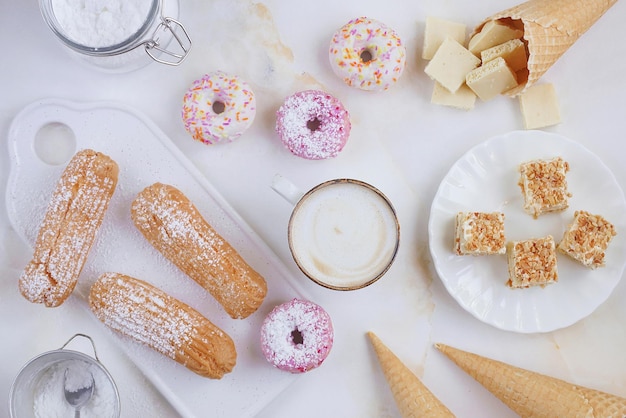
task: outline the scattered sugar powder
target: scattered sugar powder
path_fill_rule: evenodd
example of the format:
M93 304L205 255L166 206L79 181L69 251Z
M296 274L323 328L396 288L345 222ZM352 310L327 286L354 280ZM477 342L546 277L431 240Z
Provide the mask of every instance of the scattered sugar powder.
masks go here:
M170 299L167 294L155 288L148 287L139 280L125 279L118 278L116 274L106 273L96 282L97 296L102 300L94 302L103 307L95 313L108 326L114 330L131 337L137 341L152 347L159 352L171 358L175 358L178 352L184 344L192 339L197 320L183 309L172 309Z
M79 44L90 47L104 47L118 44L128 39L138 31L144 23L152 6L153 0L51 0L52 8L55 16L66 37Z
M81 418L106 418L116 416L116 401L117 397L113 385L104 372L97 366L81 360L64 360L55 363L45 370L39 378L34 389L34 400L33 411L36 418L74 417L74 408L67 403L64 396L64 385L65 371L69 369L67 387L72 392L87 386L86 376L91 373L94 379L94 391L92 397L81 409Z
M37 237L35 251L20 280L20 290L29 301L44 303L49 306L55 306L62 302L73 289L84 265L117 183L117 170L114 162L94 152L86 150L77 153L67 166L57 184L49 203Z
M253 292L258 295L264 293L264 282L253 275L244 260L204 219L193 203L177 189L172 186L157 183L143 190L134 200L131 208L133 221L137 227L163 255L204 288L210 292L227 311L231 317L241 317L247 308L248 299Z

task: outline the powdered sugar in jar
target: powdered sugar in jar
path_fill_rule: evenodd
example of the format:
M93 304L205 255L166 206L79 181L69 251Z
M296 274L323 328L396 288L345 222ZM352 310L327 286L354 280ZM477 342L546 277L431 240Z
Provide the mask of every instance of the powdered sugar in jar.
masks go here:
M88 63L101 69L113 72L122 72L134 70L155 61L170 65L178 65L185 59L191 47L191 41L183 25L175 19L179 12L178 0L89 0L39 0L41 11L44 19L55 35L75 56Z

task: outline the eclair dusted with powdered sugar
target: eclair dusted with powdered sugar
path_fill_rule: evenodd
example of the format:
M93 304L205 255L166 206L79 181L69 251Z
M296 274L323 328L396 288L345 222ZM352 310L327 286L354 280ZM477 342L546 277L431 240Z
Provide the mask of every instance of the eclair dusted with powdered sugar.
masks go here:
M90 307L95 316L109 328L119 333L151 348L181 364L199 375L210 378L219 379L234 369L237 355L234 343L228 335L191 307L169 295L147 282L119 273L105 273L92 285L89 298Z
M211 227L192 203L181 191L170 185L156 183L142 190L133 202L131 208L131 217L135 225L150 243L181 270L208 291L223 307L233 319L245 318L255 312L262 303L267 292L266 280L250 266L246 262L232 246Z
M75 154L63 172L56 186L37 236L33 257L26 267L19 280L19 290L26 299L35 303L41 303L49 307L60 306L69 296L75 287L117 184L118 174L118 166L111 158L103 154L89 149L85 149Z

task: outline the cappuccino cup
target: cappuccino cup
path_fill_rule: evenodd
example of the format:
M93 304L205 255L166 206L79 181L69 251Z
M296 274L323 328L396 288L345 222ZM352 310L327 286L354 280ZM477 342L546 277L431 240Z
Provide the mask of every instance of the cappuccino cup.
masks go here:
M355 179L334 179L319 184L304 194L295 186L283 177L277 176L272 184L272 188L294 205L288 224L288 243L293 259L301 271L314 282L324 287L336 290L353 290L365 287L375 282L385 274L393 263L399 246L400 230L395 210L388 198L380 190L369 184Z

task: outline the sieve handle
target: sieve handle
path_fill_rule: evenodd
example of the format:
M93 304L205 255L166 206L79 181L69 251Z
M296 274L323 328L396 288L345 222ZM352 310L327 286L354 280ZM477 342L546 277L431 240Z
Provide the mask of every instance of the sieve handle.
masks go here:
M99 358L98 358L95 345L93 339L89 336L85 334L79 333L78 333L73 336L59 349L64 350L66 346L70 344L71 341L78 337L82 337L88 339L93 349L94 357L96 361L100 362Z

